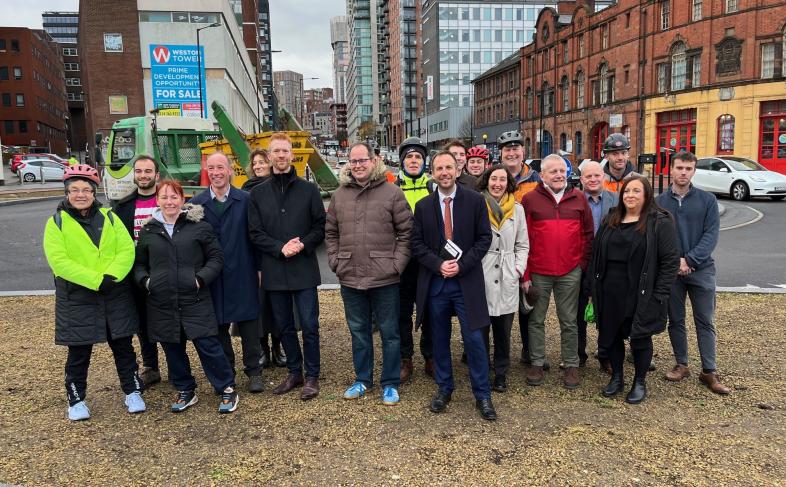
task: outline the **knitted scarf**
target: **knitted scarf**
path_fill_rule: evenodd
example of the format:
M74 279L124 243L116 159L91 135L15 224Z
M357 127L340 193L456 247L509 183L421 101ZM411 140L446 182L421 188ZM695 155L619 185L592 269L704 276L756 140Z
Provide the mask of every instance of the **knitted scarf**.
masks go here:
M513 216L515 204L515 199L513 195L507 192L502 198L501 202L498 203L494 197L486 190L483 192L486 202L491 225L498 230L500 230L505 220L512 218Z

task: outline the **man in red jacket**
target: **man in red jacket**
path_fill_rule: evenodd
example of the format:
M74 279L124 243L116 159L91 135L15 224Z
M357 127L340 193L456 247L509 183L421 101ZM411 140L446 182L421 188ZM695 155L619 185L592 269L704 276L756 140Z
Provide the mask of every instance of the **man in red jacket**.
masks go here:
M527 384L535 386L544 382L545 340L545 330L544 323L553 289L561 333L561 357L564 364L563 383L566 388L575 389L581 384L578 372L579 360L577 349L577 309L582 271L586 269L589 260L594 228L592 214L586 199L580 190L567 187L567 166L563 158L555 154L543 158L540 175L543 182L521 199L525 210L530 244L530 251L527 268L524 277L524 289L527 293L532 286L537 292L537 298L529 317L529 331L531 366L527 375Z

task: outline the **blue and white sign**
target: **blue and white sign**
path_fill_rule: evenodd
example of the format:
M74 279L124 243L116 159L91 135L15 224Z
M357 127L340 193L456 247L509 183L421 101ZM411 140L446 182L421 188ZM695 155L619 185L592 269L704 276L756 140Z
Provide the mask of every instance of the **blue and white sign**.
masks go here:
M200 69L200 57L204 61L204 47L200 45L199 54L195 45L175 45L149 44L153 100L153 106L160 109L159 115L182 116L186 117L207 118L207 110L202 105L200 99L200 87L202 91L202 99L207 100L205 81L205 68L203 62Z

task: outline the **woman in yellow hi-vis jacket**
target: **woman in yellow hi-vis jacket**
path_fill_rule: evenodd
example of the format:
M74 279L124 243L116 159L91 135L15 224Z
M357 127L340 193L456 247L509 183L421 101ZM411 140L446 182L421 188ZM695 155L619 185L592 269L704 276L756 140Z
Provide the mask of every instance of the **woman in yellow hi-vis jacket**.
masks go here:
M66 197L59 205L56 212L47 222L44 235L44 252L55 277L56 299L55 320L55 343L69 347L65 368L65 384L69 403L68 418L74 421L89 419L90 413L85 401L88 371L93 344L107 342L112 350L128 413L140 413L146 409L142 397L143 383L137 372L136 355L132 345L132 336L137 332L138 322L129 281L124 279L133 266L135 251L133 241L121 220L95 200L95 195L99 180L98 173L92 167L80 164L66 168L63 179L65 186Z

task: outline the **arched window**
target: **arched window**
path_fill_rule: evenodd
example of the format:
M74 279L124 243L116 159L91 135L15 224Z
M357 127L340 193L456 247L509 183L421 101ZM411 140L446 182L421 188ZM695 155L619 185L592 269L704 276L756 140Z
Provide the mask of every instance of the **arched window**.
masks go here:
M735 119L733 115L727 114L723 114L717 118L717 131L718 135L717 144L717 154L732 154L734 151L734 139Z
M579 71L576 77L576 109L583 109L585 105L585 76L583 71Z
M533 104L534 106L533 97L533 93L531 87L528 87L526 91L526 114L527 118L533 118Z
M560 149L563 151L567 152L567 137L565 133L561 133L560 136Z
M599 90L599 94L600 104L605 104L609 102L609 82L608 68L605 62L599 66L599 84L600 82Z
M687 62L686 47L684 43L680 42L673 46L671 56L672 63L671 72L671 91L683 90L686 86L687 72Z
M563 76L561 80L560 88L562 105L562 111L564 112L569 110L569 82L567 76Z
M550 87L549 83L544 81L541 94L542 98L542 114L545 116L549 115L553 113L554 92Z
M582 132L578 130L575 134L574 147L574 152L576 156L581 156L582 154L583 138Z

